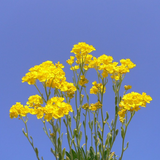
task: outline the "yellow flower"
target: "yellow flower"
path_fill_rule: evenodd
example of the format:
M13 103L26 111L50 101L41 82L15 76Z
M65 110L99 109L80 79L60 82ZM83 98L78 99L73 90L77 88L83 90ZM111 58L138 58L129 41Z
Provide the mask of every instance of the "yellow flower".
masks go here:
M92 55L88 54L95 50L95 48L91 45L89 45L84 42L79 42L78 44L74 45L71 51L71 53L74 53L77 60L76 61L77 64L83 64L81 63L87 64L91 61Z
M121 123L122 122L125 116L125 113L128 111L136 111L140 110L140 106L142 107L146 107L146 103L151 103L149 102L153 99L148 95L147 96L145 92L142 93L142 94L135 92L130 92L132 93L125 94L122 98L121 102L119 104L120 109L118 113L120 118Z
M126 85L124 86L125 90L128 90L132 88L132 86L130 85Z
M99 101L97 102L94 104L92 104L94 103L90 104L89 109L93 111L97 111L96 110L101 108L102 106L102 105Z
M68 112L73 112L73 110L70 104L68 104L64 102L63 103L64 99L63 97L54 97L52 98L51 99L47 101L47 104L43 109L45 115L44 118L45 119L48 121L49 121L53 118L56 119L61 118L65 115L67 115L70 113Z
M120 61L122 65L123 65L129 68L130 69L134 68L136 65L137 64L135 64L129 59L121 59Z
M70 65L72 65L74 62L75 57L74 56L70 56L70 60L69 58L66 62Z
M92 94L103 93L101 92L105 93L106 88L105 86L103 90L103 86L102 83L98 83L95 81L91 84L93 84L92 88L90 90L90 94Z
M112 56L108 56L104 54L99 57L98 58L99 63L104 65L108 65L108 64L112 63L113 59L113 57Z
M79 69L79 65L74 65L76 66L73 66L69 69L72 70L78 70Z
M88 109L89 108L89 104L87 103L86 103L81 107L84 109Z
M87 84L89 81L84 77L86 76L82 75L80 77L79 85L85 87L86 87L85 84Z
M90 61L88 65L88 68L93 68L97 69L99 65L98 59L95 57L92 58L94 59Z
M18 118L16 117L21 116L25 117L27 114L28 112L29 114L29 110L28 106L23 106L20 102L16 102L16 104L11 106L13 107L10 108L10 118Z
M41 96L37 95L33 95L29 97L27 103L26 104L30 106L28 107L40 107L41 105L42 103L43 105L43 101Z
M59 62L54 65L52 62L53 61L46 61L42 63L42 64L34 66L35 67L30 68L28 73L22 78L22 82L28 82L28 84L32 85L36 83L36 80L39 80L41 82L46 83L46 87L50 87L55 88L55 87L59 89L60 89L61 83L64 83L62 82L66 81L65 72L61 69L65 67Z
M79 42L78 44L74 45L74 46L71 51L71 53L77 54L80 53L83 55L90 53L96 49L91 45L89 45L84 42Z

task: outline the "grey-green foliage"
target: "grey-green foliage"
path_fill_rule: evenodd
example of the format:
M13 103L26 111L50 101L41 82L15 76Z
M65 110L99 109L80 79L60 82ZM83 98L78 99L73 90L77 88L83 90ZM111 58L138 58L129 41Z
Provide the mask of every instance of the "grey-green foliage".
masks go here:
M103 159L101 158L100 157L100 153L98 152L96 156L96 154L93 148L94 147L90 147L90 148L87 152L86 154L84 150L82 147L81 147L78 152L80 153L77 153L72 149L70 153L69 151L69 154L66 150L66 158L65 160L106 160L107 154L107 150L105 150ZM110 157L110 159L108 160L118 160L114 157ZM78 159L78 154L81 155L80 158L81 159ZM72 159L71 156L71 152L72 152Z

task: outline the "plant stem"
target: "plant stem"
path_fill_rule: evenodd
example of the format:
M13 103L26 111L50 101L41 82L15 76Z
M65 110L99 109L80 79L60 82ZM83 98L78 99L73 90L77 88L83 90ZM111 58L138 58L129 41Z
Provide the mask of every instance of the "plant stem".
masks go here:
M37 159L40 160L38 153L38 149L34 147L33 140L33 139L30 135L31 139L32 140L29 139L28 134L28 132L27 121L23 121L25 120L21 117L21 118L25 125L26 130L26 134L23 129L23 132L24 134L27 138L32 147L36 154ZM31 140L33 141L31 143Z
M122 160L123 154L125 150L124 147L124 143L127 130L128 126L131 121L131 120L133 117L135 113L134 111L133 114L132 112L130 118L128 122L126 121L124 135L124 137L122 141L122 145L121 158L120 156L119 160Z

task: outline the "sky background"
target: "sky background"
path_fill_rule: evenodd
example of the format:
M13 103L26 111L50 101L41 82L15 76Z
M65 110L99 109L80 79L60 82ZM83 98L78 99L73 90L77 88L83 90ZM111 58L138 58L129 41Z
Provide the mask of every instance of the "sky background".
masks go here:
M109 55L113 57L118 63L121 58L130 58L137 66L127 74L122 84L121 93L122 96L124 85L133 85L131 90L140 93L145 92L153 98L152 102L137 112L133 118L128 128L125 143L129 140L129 147L124 154L123 160L146 160L159 159L160 137L159 135L160 129L159 117L160 109L159 105L160 73L160 44L160 1L158 0L150 1L152 0L99 0L58 0L45 0L6 0L0 2L0 72L1 76L0 85L1 90L0 93L0 127L0 159L5 160L21 160L36 159L35 153L26 138L22 132L24 125L21 120L9 118L9 108L17 102L25 104L29 96L38 93L34 86L30 86L26 83L21 83L21 79L28 71L28 69L45 61L50 59L54 63L60 62L65 65L64 69L68 81L72 82L72 74L66 61L72 55L70 52L74 44L81 42L85 42L97 48L92 54L97 57L103 54ZM35 116L29 116L28 126L29 134L33 137L35 146L38 147L40 156L44 156L44 160L50 160L55 159L49 149L53 146L42 129L43 125L41 120L37 120ZM104 100L104 110L110 113L109 123L112 119L114 114L114 94L112 87L111 79L109 78L107 89ZM121 138L120 131L112 151L115 151L120 157L121 149ZM96 79L96 72L91 72L88 76L90 83ZM64 133L63 140L63 145L68 151L68 144L66 140L66 136ZM95 97L91 96L91 101L95 102ZM121 128L119 121L117 127ZM82 137L82 144L85 142ZM65 124L62 124L63 129Z

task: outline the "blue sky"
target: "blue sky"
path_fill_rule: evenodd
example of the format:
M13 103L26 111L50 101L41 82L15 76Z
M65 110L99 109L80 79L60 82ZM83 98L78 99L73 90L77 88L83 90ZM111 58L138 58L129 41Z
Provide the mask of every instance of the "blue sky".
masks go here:
M133 118L129 126L126 137L126 142L129 141L129 147L124 154L123 160L146 160L159 159L159 146L160 142L159 133L160 129L159 120L159 115L160 111L159 102L160 76L159 71L160 65L159 61L160 57L160 51L159 47L160 37L160 1L142 0L141 1L135 0L105 0L101 1L91 0L80 0L82 1L64 0L59 1L49 0L45 1L39 0L19 0L13 1L6 0L0 2L0 59L1 75L0 110L1 114L0 119L0 139L1 159L14 160L21 160L36 159L35 154L33 150L21 131L24 126L21 120L9 118L9 110L11 106L17 102L21 102L25 104L29 96L38 93L34 86L30 86L26 83L21 83L21 79L28 71L28 69L49 59L55 63L59 61L65 65L64 69L68 81L72 81L72 74L66 61L72 54L70 52L73 45L79 42L85 42L94 46L97 50L92 54L97 57L103 54L110 55L117 61L123 58L130 58L137 66L128 73L125 78L122 85L129 84L133 86L131 90L140 93L145 92L153 98L153 101L144 108L137 112ZM28 126L30 135L34 138L34 145L39 148L40 156L44 156L44 160L49 160L54 159L50 151L52 145L42 128L43 126L41 121L37 120L35 116L29 116ZM111 85L111 78L107 86L105 101L105 105L111 116L109 120L111 122L114 111L114 96ZM120 157L121 144L120 132L113 149ZM63 145L68 151L68 145L66 139L66 135L63 136ZM90 82L94 81L95 76L91 75L88 77Z

